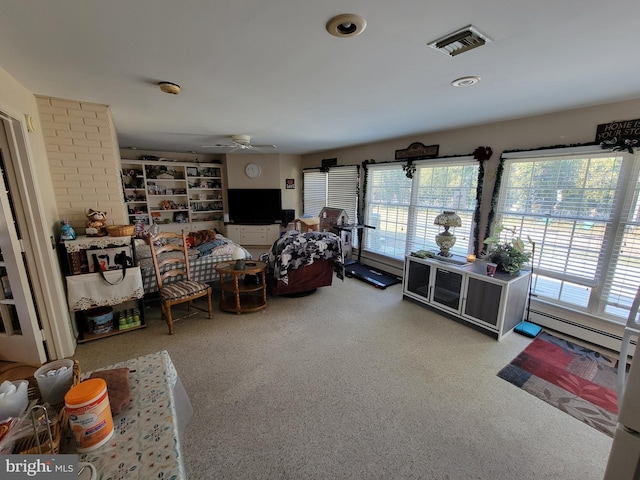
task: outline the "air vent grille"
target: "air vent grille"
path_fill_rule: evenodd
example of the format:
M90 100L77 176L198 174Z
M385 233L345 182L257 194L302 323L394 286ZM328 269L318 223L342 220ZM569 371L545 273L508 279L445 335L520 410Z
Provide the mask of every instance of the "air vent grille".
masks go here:
M455 56L481 46L491 41L491 39L477 30L475 27L470 25L428 44L428 46L450 56Z

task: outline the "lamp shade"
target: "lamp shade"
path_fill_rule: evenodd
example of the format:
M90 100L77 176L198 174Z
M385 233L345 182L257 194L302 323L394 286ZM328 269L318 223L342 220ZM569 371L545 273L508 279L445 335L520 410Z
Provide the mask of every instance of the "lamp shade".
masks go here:
M453 211L444 211L435 217L435 221L434 219L434 224L446 227L461 227L461 220L459 216Z
M241 260L245 259L245 254L244 250L240 247L236 246L232 253L232 259L235 260Z
M235 265L234 266L234 270L244 270L245 268L245 252L240 246L236 246L232 253L232 259L236 261Z

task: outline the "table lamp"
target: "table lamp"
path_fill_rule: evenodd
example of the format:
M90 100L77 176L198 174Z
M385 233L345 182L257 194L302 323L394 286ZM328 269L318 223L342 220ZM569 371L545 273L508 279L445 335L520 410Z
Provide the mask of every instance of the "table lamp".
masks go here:
M236 246L232 254L232 259L236 261L234 268L236 270L244 270L245 268L245 254L244 250L240 247Z
M456 237L450 230L450 228L461 227L461 218L453 211L443 211L441 214L437 215L433 223L442 227L445 229L434 236L436 243L440 248L438 255L445 257L449 257L453 255L448 251L455 245Z

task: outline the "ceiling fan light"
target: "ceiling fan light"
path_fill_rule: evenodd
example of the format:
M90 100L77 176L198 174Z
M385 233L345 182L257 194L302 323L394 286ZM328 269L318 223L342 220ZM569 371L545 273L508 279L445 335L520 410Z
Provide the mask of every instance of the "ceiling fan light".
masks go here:
M231 140L235 143L242 148L247 148L251 143L251 137L248 135L232 135Z
M176 95L180 93L181 89L181 87L177 84L170 82L159 82L159 86L161 91L165 93L172 94Z
M326 27L327 31L332 35L339 38L345 38L359 35L366 27L366 20L360 16L353 14L342 14L332 18L327 22Z

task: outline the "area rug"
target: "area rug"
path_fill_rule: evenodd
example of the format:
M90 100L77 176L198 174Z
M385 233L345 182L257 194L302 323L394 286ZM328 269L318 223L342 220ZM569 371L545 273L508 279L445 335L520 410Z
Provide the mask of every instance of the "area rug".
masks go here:
M543 332L518 356L498 373L499 377L504 379L572 416L608 435L613 436L617 421L618 406L616 388L616 361L592 350Z

